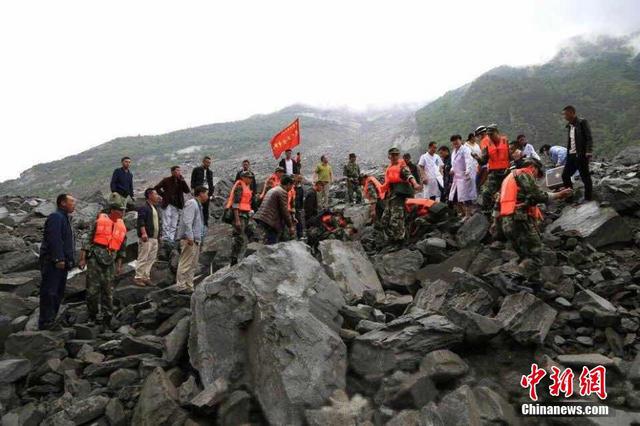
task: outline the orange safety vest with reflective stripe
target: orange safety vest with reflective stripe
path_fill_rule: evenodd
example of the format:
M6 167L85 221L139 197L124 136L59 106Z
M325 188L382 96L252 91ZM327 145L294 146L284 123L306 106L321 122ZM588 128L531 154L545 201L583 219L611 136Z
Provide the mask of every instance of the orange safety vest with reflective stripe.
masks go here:
M383 189L383 185L378 181L376 177L372 176L368 176L365 180L363 186L365 198L368 200L370 200L369 192L368 191L369 183L373 183L376 192L379 199L383 200L385 196L385 193Z
M425 216L429 213L429 209L438 202L430 199L408 198L405 202L405 210L410 213L414 207L417 207L417 212L418 216Z
M273 188L279 185L280 183L280 179L277 174L274 173L266 180L262 191L260 195L260 199L263 199L267 191L267 187L270 180L272 182L270 187Z
M536 172L533 167L526 167L528 168L514 170L503 180L500 192L500 215L501 217L513 215L517 208L521 206L517 204L517 197L519 190L517 182L515 178L522 173L526 173L532 175ZM527 211L528 215L537 220L543 219L543 215L540 209L536 206L528 206Z
M238 210L241 212L249 212L252 210L251 206L252 196L252 192L250 188L246 183L241 180L237 180L234 184L229 195L225 208L232 208L233 203L234 193L238 185L241 185L242 189L242 195L240 201L238 205Z
M487 146L489 160L488 161L488 170L504 170L510 168L509 150L509 146L506 138L501 136L500 141L497 145L491 141Z
M93 243L103 246L112 251L119 251L126 237L127 230L123 220L118 218L114 223L106 213L100 213L96 221L96 225Z

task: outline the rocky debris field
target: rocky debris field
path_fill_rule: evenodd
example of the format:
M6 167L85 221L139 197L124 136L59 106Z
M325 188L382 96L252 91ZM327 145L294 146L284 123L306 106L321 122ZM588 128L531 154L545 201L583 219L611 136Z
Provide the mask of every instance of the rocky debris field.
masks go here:
M163 251L151 274L156 287L135 287L131 265L118 280L114 294L118 310L113 330L87 325L84 273L72 270L60 315L62 331L38 331L38 247L45 219L54 207L50 201L23 197L0 198L0 413L3 425L235 425L244 424L303 425L344 425L629 424L640 421L640 164L593 164L598 203L547 206L544 265L539 272L546 291L538 296L528 291L528 276L510 246L489 239L487 221L478 215L461 227L445 207L415 225L405 248L387 248L365 221L367 206L344 207L344 212L359 228L353 241L326 240L314 251L303 242L289 242L269 247L251 242L247 259L229 269L231 226L214 222L204 245L197 286L192 296L173 290L176 253ZM530 402L527 389L520 387L521 377L530 373L533 361L549 372L552 366L573 367L577 378L583 366L605 365L608 397L604 402L593 396L580 399L610 406L615 417L565 418L520 417L520 404ZM80 202L73 222L78 242L100 207L100 194ZM218 216L231 183L219 180L212 215ZM540 401L553 401L546 376L537 387ZM137 245L134 232L129 232L128 253L133 261ZM345 198L342 183L335 183L331 192L337 200ZM136 213L127 213L127 224L132 227Z

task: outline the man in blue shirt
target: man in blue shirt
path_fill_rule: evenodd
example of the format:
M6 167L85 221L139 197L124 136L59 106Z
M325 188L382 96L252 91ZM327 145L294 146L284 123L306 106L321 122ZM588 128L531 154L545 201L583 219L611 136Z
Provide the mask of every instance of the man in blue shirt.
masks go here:
M125 156L121 160L122 167L114 170L112 175L110 187L112 193L117 193L122 196L126 200L129 196L133 201L133 176L130 170L131 161L130 157Z
M54 326L56 317L64 294L68 271L75 266L74 252L75 248L75 242L69 216L75 209L75 199L70 194L61 194L56 198L57 210L48 216L45 223L43 240L40 249L40 259L41 271L39 329L43 330L50 329Z
M540 149L540 154L544 155L544 156L549 158L554 167L564 166L566 162L567 152L567 148L560 146L552 146L548 144L544 144Z

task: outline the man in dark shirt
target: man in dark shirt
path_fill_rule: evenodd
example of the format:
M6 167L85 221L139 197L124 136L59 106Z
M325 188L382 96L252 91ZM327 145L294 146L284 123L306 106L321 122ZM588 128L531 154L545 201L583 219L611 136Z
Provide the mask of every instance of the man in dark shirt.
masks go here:
M44 230L44 235L40 250L40 262L42 279L40 289L40 300L39 329L43 330L50 329L54 326L56 317L65 291L68 271L75 266L74 252L75 248L75 242L69 216L75 210L75 200L71 195L61 194L56 198L57 210L46 218Z
M234 182L240 180L242 173L247 171L251 172L250 162L248 159L244 159L242 163L242 169L237 172ZM250 180L249 186L254 196L256 195L257 190L257 186L255 176Z
M184 194L188 194L190 191L189 187L181 173L181 166L173 166L171 169L171 176L165 178L157 185L154 188L162 198L161 206L163 210L162 217L162 240L170 243L174 242L177 231L177 226L180 213L184 206Z
M577 116L575 107L568 105L563 110L564 117L567 122L567 156L562 177L565 188L573 188L571 177L578 171L583 182L584 186L584 199L588 201L592 200L592 181L589 166L592 156L593 141L589 124L586 119Z
M121 160L122 167L114 170L111 179L110 188L112 193L117 193L125 199L129 196L133 201L133 176L130 170L131 160L129 157L125 156Z
M202 203L204 222L205 226L208 226L210 200L213 195L214 190L213 179L213 174L210 168L212 162L211 157L205 156L202 161L202 165L193 169L191 176L191 188L205 187L208 191L208 200L204 203Z
M305 225L308 227L313 218L317 216L319 212L318 194L324 192L325 183L321 181L317 181L314 185L312 190L306 196L304 200L304 209Z
M304 236L305 223L304 225L305 218L304 207L304 196L303 179L302 175L294 175L294 187L295 191L294 204L296 223L296 235L299 240Z
M421 177L419 171L419 170L416 164L412 163L411 159L411 155L409 153L405 153L403 156L403 160L404 160L411 173L416 180L416 182L421 182Z

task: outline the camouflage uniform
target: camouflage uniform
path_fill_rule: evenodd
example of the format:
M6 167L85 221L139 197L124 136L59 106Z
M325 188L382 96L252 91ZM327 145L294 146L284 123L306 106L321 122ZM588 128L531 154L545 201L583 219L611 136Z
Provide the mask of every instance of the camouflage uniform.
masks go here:
M313 246L317 245L320 241L328 239L335 239L344 241L348 239L350 234L350 227L347 223L346 227L340 220L340 216L333 214L328 224L335 229L333 231L329 230L321 223L316 224L308 229L307 234L309 245ZM348 219L344 219L348 222Z
M508 172L508 170L502 171L497 170L493 171L489 171L487 179L481 188L479 203L484 214L489 217L491 216L493 206L494 206L496 194L498 194L505 176Z
M244 258L248 242L255 234L255 222L251 221L249 212L240 212L239 210L240 230L233 226L232 236L231 265L236 263ZM241 199L243 191L242 186L238 185L234 191L232 207L237 207Z
M349 162L344 165L343 171L343 175L347 178L346 185L347 183L347 196L350 203L354 202L358 203L362 203L362 195L359 183L360 169L357 163L353 162Z
M116 260L120 258L123 259L126 257L126 239L122 244L118 251L111 251L104 247L93 243L96 227L96 221L94 221L84 242L82 248L86 253L87 268L86 277L86 294L87 308L91 319L95 321L99 320L104 324L109 324L113 314L113 290L116 271ZM109 214L108 210L101 213Z
M369 204L375 204L375 208L376 218L378 219L375 223L375 227L380 227L380 219L384 211L384 202L379 199L375 184L373 182L369 182L366 188L364 188L364 193Z
M414 192L408 181L413 176L409 167L403 167L400 174L401 178L404 182L399 184L392 184L385 199L385 208L381 220L381 226L385 235L390 243L399 243L404 241L405 235L405 202L406 198L412 197Z
M498 221L498 225L506 239L510 241L514 249L518 254L522 260L530 258L533 262L534 266L538 267L542 265L542 244L536 220L527 214L527 207L535 206L540 203L545 203L549 200L549 195L538 187L533 177L526 173L522 173L515 177L519 189L517 199L518 206L514 214L509 216L500 217Z

